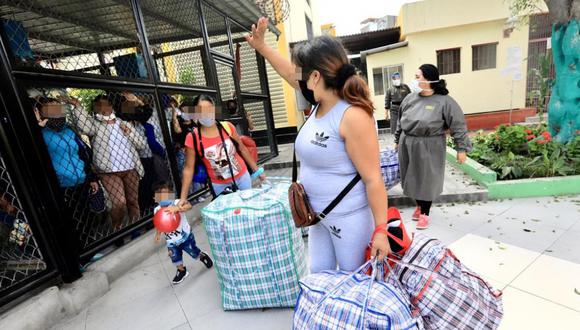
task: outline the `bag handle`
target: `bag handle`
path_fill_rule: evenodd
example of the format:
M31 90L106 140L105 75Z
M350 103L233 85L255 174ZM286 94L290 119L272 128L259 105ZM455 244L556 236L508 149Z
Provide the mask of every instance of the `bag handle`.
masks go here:
M366 291L365 298L362 308L363 308L363 312L361 316L360 329L363 330L365 329L364 319L365 320L368 308L368 303L373 283L378 280L378 262L376 258L377 257L373 257L348 276L346 277L337 284L335 286L331 291L327 292L317 304L314 308L314 312L309 315L314 315L319 309L321 304L332 295L338 291L347 281L353 278L358 274L366 274L369 267L373 268L370 276L368 286ZM405 295L405 291L402 289L399 295L408 301L408 297ZM312 319L311 316L307 322L310 323ZM408 307L409 314L413 315L411 311ZM409 301L409 306L413 306L410 303Z
M355 176L347 185L337 196L321 213L317 214L317 218L321 221L325 219L329 213L333 210L356 185L361 179L359 172ZM294 143L293 161L292 180L295 184L298 180L297 164L296 153L296 140ZM315 116L318 106L317 106L310 115L300 130L304 127L306 123L311 117Z
M456 287L459 282L453 278L443 275L438 272L432 270L415 264L402 262L400 260L389 257L387 257L388 260L393 262L401 266L423 273L427 273L433 276L439 277L443 281ZM474 274L468 273L467 274L478 279L482 281L488 290L494 297L499 298L503 294L501 290L494 290L489 286L487 282L480 277ZM456 263L462 264L448 248L443 257L443 259L447 257L452 257ZM394 277L394 273L391 269L390 265L388 265L390 274L392 273ZM399 279L400 278L396 278L396 283L401 283Z

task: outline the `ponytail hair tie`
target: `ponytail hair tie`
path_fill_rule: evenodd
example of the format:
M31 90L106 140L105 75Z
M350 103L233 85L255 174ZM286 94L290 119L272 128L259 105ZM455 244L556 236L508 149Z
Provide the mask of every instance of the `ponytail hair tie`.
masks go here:
M342 88L348 79L352 76L356 74L356 68L354 65L350 64L344 64L339 70L336 77L336 84L339 89L343 89Z

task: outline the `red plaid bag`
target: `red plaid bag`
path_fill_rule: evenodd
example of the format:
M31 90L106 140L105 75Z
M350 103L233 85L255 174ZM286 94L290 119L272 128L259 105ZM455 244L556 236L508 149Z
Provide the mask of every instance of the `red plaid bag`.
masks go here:
M497 329L503 316L503 306L501 296L501 291L493 289L489 284L459 261L451 251L441 241L419 234L415 234L411 245L401 260L394 260L395 264L392 270L394 276L389 276L386 281L397 281L401 283L403 288L410 296L414 315L420 314L423 318L425 329Z

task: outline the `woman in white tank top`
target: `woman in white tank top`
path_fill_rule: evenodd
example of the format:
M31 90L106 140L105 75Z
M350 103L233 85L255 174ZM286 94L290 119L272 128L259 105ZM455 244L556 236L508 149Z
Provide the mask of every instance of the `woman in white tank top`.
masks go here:
M264 43L264 36L267 26L267 19L261 18L252 28L252 33L245 38L249 44L260 53L289 84L302 92L307 101L318 106L303 127L296 140L296 150L301 162L300 178L315 212L321 212L359 172L362 179L324 220L311 227L309 240L310 266L312 272L336 269L351 271L359 267L365 260L365 250L372 239L372 255L379 254L379 259L384 258L390 251L385 227L387 210L387 195L379 167L379 145L373 115L374 106L370 100L368 87L363 79L357 75L355 67L349 64L346 52L338 39L325 35L295 46L292 55L292 62ZM373 237L376 226L381 227Z

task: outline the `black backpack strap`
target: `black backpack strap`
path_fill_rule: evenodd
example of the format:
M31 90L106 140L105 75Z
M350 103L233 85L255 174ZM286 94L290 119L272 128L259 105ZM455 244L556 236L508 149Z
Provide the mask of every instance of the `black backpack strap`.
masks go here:
M218 125L218 130L222 144L226 157L228 161L228 168L229 168L232 180L232 184L233 190L234 192L239 190L239 188L235 180L235 177L230 157L227 150L227 146L225 140L223 136L223 131L222 133L223 127L220 125ZM234 140L232 139L230 138L230 140Z
M211 193L214 198L217 197L210 177L209 172L203 161L204 155L205 155L202 140L201 131L199 127L192 127L190 129L192 136L194 144L194 151L196 155L197 160L199 160L201 165L205 168L207 175L207 183L209 186ZM195 139L199 139L199 145L200 149L198 154L197 144L197 140ZM198 134L197 133L197 137L193 129L196 129Z

